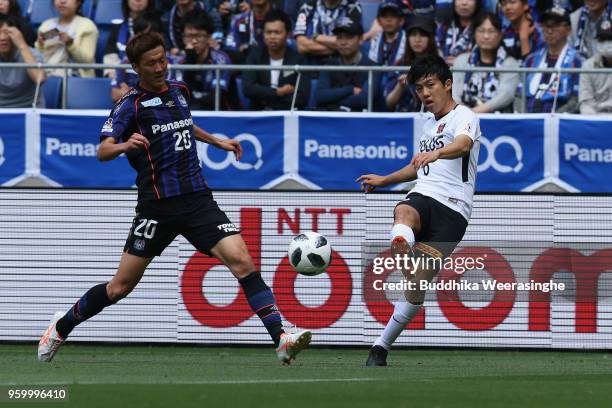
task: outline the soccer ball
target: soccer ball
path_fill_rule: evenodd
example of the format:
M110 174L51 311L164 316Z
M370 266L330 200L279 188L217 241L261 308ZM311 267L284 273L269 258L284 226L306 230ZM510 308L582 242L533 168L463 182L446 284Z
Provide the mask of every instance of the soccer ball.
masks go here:
M317 275L323 272L329 265L331 261L331 253L332 249L330 244L326 237L315 232L305 232L293 238L290 244L288 252L289 261L295 270L302 275L311 276Z

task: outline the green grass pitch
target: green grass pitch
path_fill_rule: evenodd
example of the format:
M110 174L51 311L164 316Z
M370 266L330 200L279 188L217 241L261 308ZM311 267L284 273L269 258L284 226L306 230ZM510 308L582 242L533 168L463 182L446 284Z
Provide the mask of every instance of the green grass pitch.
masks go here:
M0 389L6 392L8 388L30 385L43 387L52 385L69 389L69 402L58 404L47 402L37 404L18 402L0 403L0 407L57 406L92 407L200 407L285 407L351 407L423 407L521 407L612 407L612 354L601 352L501 351L410 349L395 349L389 356L389 366L385 368L366 368L364 364L367 354L367 349L337 349L315 348L307 350L289 367L280 365L272 348L169 347L65 345L50 365L36 362L36 345L0 344Z

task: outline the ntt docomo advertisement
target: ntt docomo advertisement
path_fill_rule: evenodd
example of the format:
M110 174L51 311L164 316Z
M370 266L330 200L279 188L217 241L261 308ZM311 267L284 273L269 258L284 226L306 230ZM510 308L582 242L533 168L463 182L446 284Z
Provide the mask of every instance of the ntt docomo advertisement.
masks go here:
M360 344L372 342L393 312L392 301L404 298L406 289L426 292L424 309L399 339L399 344L424 345L598 348L597 344L612 341L612 334L606 330L612 323L607 312L612 312L612 306L607 303L612 295L612 286L599 283L612 261L612 248L607 244L555 244L551 242L509 241L478 241L479 231L468 232L465 239L451 255L435 260L426 255L434 248L445 248L456 243L432 243L416 249L413 257L401 257L390 252L388 241L381 238L391 226L390 214L396 201L382 195L370 198L356 194L306 194L302 196L276 193L266 195L266 205L244 205L244 198L217 197L221 206L230 210L230 218L240 225L252 255L276 295L278 305L287 323L314 330L318 344ZM194 251L186 242L179 247L181 262L178 340L200 342L260 342L266 342L266 338L237 284L229 278L220 264ZM286 251L292 237L304 231L317 231L326 236L333 246L333 261L326 273L312 277L297 275L290 266ZM430 283L425 275L414 274L414 270L440 269L440 273ZM502 231L505 227L497 225L488 228Z
M411 346L580 348L609 349L612 344L612 263L612 220L601 215L612 213L612 196L557 196L475 195L473 215L464 238L452 254L434 260L426 255L456 244L431 242L415 247L414 257L390 253L388 240L394 206L404 195L400 193L266 192L214 192L214 197L233 223L239 225L255 264L273 291L286 325L312 329L314 345L371 345L393 312L393 301L404 298L407 288L414 294L424 291L424 307L395 344ZM77 297L95 283L108 281L113 275L134 215L135 191L48 189L1 189L0 201L19 200L19 208L9 209L11 222L0 223L0 236L15 243L27 242L27 257L11 250L0 257L0 288L9 302L0 302L0 340L29 341L40 338L40 315L69 308ZM269 344L269 336L248 305L238 282L221 263L196 251L184 238L178 238L154 261L131 296L114 305L110 314L93 318L74 332L73 341L247 344ZM318 276L302 276L291 268L286 252L293 237L308 230L323 233L333 248L331 267ZM74 231L85 227L97 230L75 243ZM431 268L441 269L433 281L415 270L427 271ZM22 324L15 326L12 316L20 314ZM15 222L32 228L14 229ZM58 252L49 255L50 245ZM32 286L33 274L39 283ZM43 221L46 228L36 228Z

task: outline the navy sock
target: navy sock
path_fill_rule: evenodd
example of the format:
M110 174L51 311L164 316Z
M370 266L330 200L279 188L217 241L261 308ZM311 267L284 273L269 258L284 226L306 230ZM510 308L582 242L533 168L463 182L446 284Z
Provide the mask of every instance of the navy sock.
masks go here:
M101 312L106 307L113 303L108 297L106 289L107 283L103 283L95 286L88 290L56 324L56 329L59 335L65 339L77 325Z
M272 338L276 346L279 344L281 335L283 333L281 317L275 302L274 295L262 278L260 272L252 272L251 274L239 280L252 310L258 315Z

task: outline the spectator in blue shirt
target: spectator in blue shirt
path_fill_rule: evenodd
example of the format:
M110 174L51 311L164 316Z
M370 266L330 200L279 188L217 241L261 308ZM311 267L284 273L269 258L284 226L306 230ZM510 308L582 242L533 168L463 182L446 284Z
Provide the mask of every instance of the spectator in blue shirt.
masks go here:
M399 6L397 0L385 0L379 5L377 20L382 29L370 42L369 53L369 59L375 64L384 66L393 65L397 65L403 60L406 49L407 36L403 28L405 19Z
M348 17L355 21L361 21L362 17L362 12L360 4L357 0L306 0L301 7L295 24L294 35L296 39L297 47L298 51L302 54L315 57L325 57L335 54L337 50L336 38L333 31L338 21L344 17Z
M518 60L521 60L531 53L539 49L544 45L540 28L533 20L530 6L528 0L500 0L501 9L509 23L502 32L502 41L509 55Z
M580 68L582 64L582 59L575 48L569 44L569 37L571 33L570 17L567 10L557 7L553 7L540 16L540 21L544 38L545 46L538 51L529 55L524 62L524 67L555 68ZM526 86L527 104L527 112L534 113L545 113L552 112L555 105L555 112L578 112L578 90L579 78L578 74L536 73L527 74L526 84L519 84L519 94L522 86Z
M240 61L233 61L240 64L248 54L250 46L263 46L263 25L266 14L274 7L269 0L252 0L252 8L247 12L236 15L232 19L228 33L225 40L225 48L230 51L241 54L242 57Z
M183 40L185 47L185 57L181 62L187 64L212 65L231 65L228 55L221 51L211 48L208 41L214 31L214 23L208 15L201 13L193 12L186 15L184 19ZM183 81L187 83L192 94L191 105L191 110L213 110L215 106L216 74L214 70L197 71L189 70L182 73ZM227 97L227 92L229 88L230 76L229 71L221 71L219 83L221 94L221 106L224 110L229 108Z
M444 21L438 25L437 38L438 46L441 51L443 56L448 64L452 65L456 56L460 54L471 50L474 44L473 27L473 21L479 13L481 9L481 0L453 0L453 11L451 17Z

